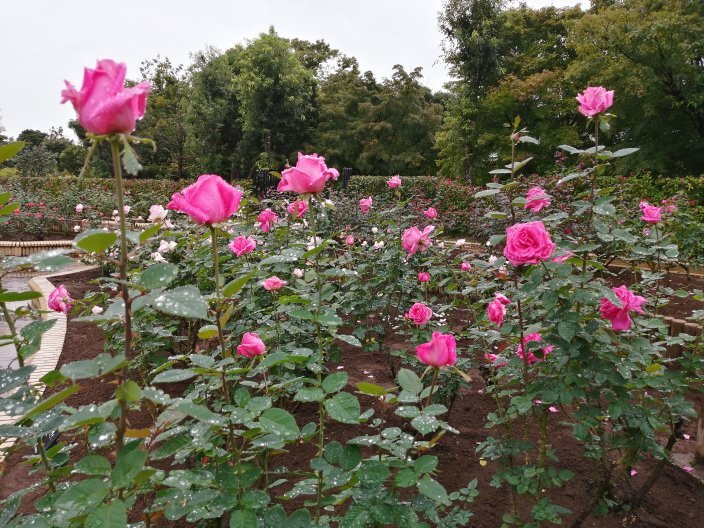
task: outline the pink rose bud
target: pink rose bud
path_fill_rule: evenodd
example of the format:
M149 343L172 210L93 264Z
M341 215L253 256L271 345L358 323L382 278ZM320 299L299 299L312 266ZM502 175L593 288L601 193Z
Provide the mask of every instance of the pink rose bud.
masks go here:
M135 130L136 121L143 116L146 108L146 99L151 86L151 82L142 82L130 88L125 88L124 84L126 73L126 67L124 63L117 63L109 59L99 60L95 69L85 68L82 86L80 92L69 82L65 80L66 88L62 92L62 104L70 100L78 115L78 121L88 132L98 135L117 133L127 134Z
M371 209L373 204L373 200L371 196L369 196L369 197L361 199L359 202L359 206L360 210L364 213L366 213Z
M431 277L429 273L425 272L419 272L417 277L419 282L424 283L429 282Z
M336 180L340 173L335 169L329 169L325 163L325 158L316 154L309 155L305 155L299 152L296 166L286 169L282 172L282 176L277 188L279 192L291 191L299 194L314 193L319 193L324 189L326 182L330 179Z
M402 183L402 181L399 175L394 175L396 176L392 176L388 181L387 179L387 185L390 189L394 189L400 187Z
M506 231L506 246L504 250L504 256L515 266L527 264L537 264L541 261L549 258L554 251L556 246L552 241L542 221L534 221L526 223L519 223L509 227Z
M637 475L638 473L638 471L634 469L631 469L630 472L630 476L632 476L632 477Z
M405 317L413 321L414 324L418 326L422 326L426 324L431 318L433 313L431 309L422 303L415 303L409 310L405 315Z
M506 308L504 304L500 300L495 298L487 306L487 316L490 321L494 323L500 327L503 323L504 317L506 313Z
M682 469L687 472L693 472L694 470L694 468L690 466L686 465L687 466L683 466Z
M298 278L302 278L304 275L303 269L295 268L292 273L294 276Z
M456 361L456 342L453 334L445 334L438 332L433 332L431 340L416 347L416 351L417 357L422 363L436 367L449 366L454 365Z
M576 98L580 105L578 111L583 115L587 117L591 117L603 112L613 105L614 90L608 91L604 88L600 86L598 87L589 87L577 96Z
M247 332L242 336L241 344L237 346L237 353L248 358L252 358L256 356L261 355L266 351L265 345L257 333L251 332Z
M155 203L154 205L150 206L149 211L148 222L155 223L162 221L166 219L168 213L164 207Z
M509 363L506 360L502 360L501 356L491 353L485 353L484 357L488 360L493 367L498 368L505 366Z
M238 257L240 257L251 252L255 250L256 246L256 240L251 237L239 236L234 239L231 242L228 246L229 250L233 253Z
M436 209L432 207L427 208L423 213L427 218L434 219L438 217L438 213Z
M57 312L68 313L72 306L73 300L64 285L58 285L49 295L47 300L49 308Z
M355 242L355 240L353 236L352 235L348 235L345 240L345 244L348 246L350 246L354 244Z
M434 226L428 226L421 232L417 226L414 226L405 230L402 235L402 246L408 253L409 257L415 254L420 249L422 253L430 246L433 244L429 237L429 235L435 230Z
M460 266L461 271L469 271L471 268L471 266L469 262L462 262Z
M308 202L299 199L289 204L288 209L289 214L299 219L303 217L308 208Z
M277 290L282 288L288 283L281 279L276 276L273 276L261 282L262 286L269 291Z
M556 407L552 406L551 406L547 409L552 413L558 413L559 411Z
M543 188L535 186L529 189L526 195L526 203L524 207L526 209L536 213L545 207L549 206L551 202L549 197Z
M632 322L629 312L634 311L641 314L644 313L641 306L648 301L643 297L636 295L624 285L611 289L621 302L621 307L617 306L605 297L601 299L600 311L603 318L611 321L612 329L616 331L622 331L630 329Z
M277 223L279 219L275 212L268 208L263 211L259 213L257 220L259 224L260 228L264 233L268 233L273 225Z
M172 195L171 200L167 205L168 209L179 211L189 215L197 224L214 224L222 222L231 217L239 208L240 202L244 192L232 186L223 180L219 175L205 174L200 176L195 183Z
M503 305L507 305L511 302L509 298L502 294L496 291L495 296L495 300L497 300L503 304Z
M83 212L85 206L84 205L79 203L75 207L75 211L80 214L81 213Z
M543 340L539 333L533 333L524 337L523 341L523 345L519 345L516 351L518 357L529 365L541 362L554 350L554 345L549 345L541 349L543 357L537 357L532 351L527 351L526 357L524 359L524 345L527 349L527 343L532 342L539 342Z
M641 220L653 224L659 223L662 219L661 214L663 208L652 205L645 201L641 201L639 205L641 210L642 214Z

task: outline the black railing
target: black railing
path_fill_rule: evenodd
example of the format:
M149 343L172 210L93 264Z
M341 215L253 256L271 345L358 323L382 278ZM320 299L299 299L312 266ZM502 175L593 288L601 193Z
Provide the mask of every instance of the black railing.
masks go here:
M340 178L341 185L343 189L347 189L350 179L353 175L353 169L349 167L345 167L347 168L343 168Z
M271 174L271 169L261 169L253 175L253 189L257 195L264 195L270 189L277 187L279 180L278 178Z

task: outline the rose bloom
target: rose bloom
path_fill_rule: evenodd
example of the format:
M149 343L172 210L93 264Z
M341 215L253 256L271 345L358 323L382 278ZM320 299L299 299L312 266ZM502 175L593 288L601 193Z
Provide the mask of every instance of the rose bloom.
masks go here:
M229 250L233 253L238 257L240 257L251 252L255 250L257 244L255 239L251 237L239 236L232 240L228 246Z
M295 277L300 278L302 278L304 275L304 271L298 268L295 268L292 273Z
M611 289L621 302L621 307L616 306L615 304L605 297L601 299L600 311L603 318L610 321L614 331L622 331L630 329L632 322L629 312L633 311L641 314L644 313L641 306L647 302L645 298L635 294L624 285Z
M541 349L543 357L541 358L536 356L532 351L528 351L524 360L524 354L523 346L527 348L527 342L539 342L542 340L542 336L538 333L532 333L524 337L523 341L523 345L519 345L516 351L518 357L529 365L543 361L547 355L551 353L556 348L552 345L549 345Z
M168 212L163 206L156 204L150 206L149 211L148 222L155 223L162 221L166 219Z
M485 353L484 357L488 360L493 367L498 368L505 366L509 363L505 360L501 361L503 358L497 354L489 353Z
M91 313L94 315L98 315L102 313L103 313L104 309L102 307L98 306L93 306L91 309Z
M422 303L415 303L409 310L405 315L405 317L413 321L414 324L418 326L422 326L426 324L431 318L433 313L431 309Z
M417 277L419 282L423 283L431 281L430 280L430 274L426 272L419 272Z
M509 227L506 230L506 246L504 250L504 255L510 263L516 266L527 264L537 264L541 261L549 258L554 251L556 246L552 241L542 221L532 221L534 222L519 223Z
M265 345L257 333L251 332L245 332L242 338L241 344L237 346L237 353L248 358L252 358L262 354L266 351Z
M537 213L543 208L549 206L551 202L550 199L545 190L537 186L529 189L526 195L526 203L524 207L527 210Z
M496 300L500 301L503 305L507 305L511 302L509 298L502 294L498 292L497 291L494 295Z
M438 213L436 209L432 207L427 208L423 213L427 218L434 219L438 217Z
M650 204L646 201L641 201L639 205L642 213L641 220L652 224L656 224L662 221L662 217L661 216L662 212L662 208Z
M392 176L388 181L387 179L387 185L390 189L394 189L400 187L402 183L402 181L399 175L394 175L396 176Z
M298 219L302 218L308 209L308 203L303 200L296 200L288 205L288 210L289 214L296 217Z
M487 306L487 316L489 320L499 326L502 326L504 318L506 313L506 309L505 304L500 301L501 300L494 298Z
M217 175L209 174L200 175L195 183L172 195L171 200L167 205L168 209L179 211L188 214L197 224L215 224L225 221L239 209L240 202L244 192L232 186Z
M83 204L80 203L75 206L75 211L80 214L81 213L82 213L85 207Z
M279 219L275 212L268 208L263 211L259 213L257 220L259 224L260 228L264 233L268 233L273 225L277 223Z
M78 115L78 121L88 132L98 135L117 133L127 134L135 130L136 123L145 113L147 96L151 86L151 82L142 82L130 88L125 88L124 84L126 73L126 67L124 63L117 63L108 59L97 61L96 69L85 68L82 86L80 92L70 83L65 80L66 88L62 92L62 104L70 100Z
M353 235L348 235L345 240L345 244L349 246L353 245L355 242Z
M460 266L461 271L468 271L472 268L471 267L470 263L466 262L462 262Z
M292 191L300 194L313 193L320 193L324 188L327 181L331 179L335 180L339 177L339 173L336 169L327 167L325 163L325 158L316 154L309 155L305 155L299 152L296 166L286 169L282 172L282 176L277 188L278 192Z
M429 237L430 233L435 229L434 226L428 226L421 232L417 226L414 226L405 230L402 235L402 246L408 253L409 257L415 254L420 249L422 253L430 246L433 244Z
M587 117L591 117L603 112L613 105L614 90L609 91L600 86L598 87L589 87L581 93L577 95L576 99L579 103L579 107L578 111L583 115Z
M65 314L71 309L73 301L68 291L64 285L58 285L49 295L47 300L49 308L57 312L61 312Z
M445 334L438 332L433 332L430 341L416 346L416 353L417 357L422 363L436 367L449 366L454 365L456 361L456 342L453 334Z
M562 254L553 257L551 261L558 263L563 263L569 259L570 258L574 256L574 252L569 251Z
M373 204L373 200L371 196L369 196L369 197L361 199L359 202L359 206L360 210L364 213L366 213L371 209Z
M131 206L127 205L126 204L123 208L124 213L128 215L131 210Z
M170 251L176 248L177 246L177 242L173 241L161 240L157 252L161 253L165 253Z
M280 289L285 286L287 282L281 279L276 276L273 276L261 282L261 284L266 290L271 291Z

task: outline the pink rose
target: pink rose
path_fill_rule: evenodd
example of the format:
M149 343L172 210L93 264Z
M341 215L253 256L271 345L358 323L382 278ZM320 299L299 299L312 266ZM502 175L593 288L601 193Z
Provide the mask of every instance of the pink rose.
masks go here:
M277 223L279 219L275 212L268 208L263 211L259 213L257 220L259 224L260 228L264 233L268 233L273 225Z
M611 321L612 329L616 331L629 330L632 323L629 312L634 311L638 313L643 313L641 306L647 302L645 298L635 294L624 285L617 287L611 289L621 302L621 307L617 306L608 299L604 297L601 301L600 310L602 317Z
M583 92L579 94L576 98L580 105L578 111L583 115L587 117L591 117L603 112L613 105L614 90L608 91L604 88L599 86L600 87L589 87Z
M641 218L643 221L654 224L661 222L662 218L661 216L662 208L650 204L646 201L641 201L639 205L643 216Z
M419 272L417 277L419 282L424 283L429 282L431 277L429 273L425 272Z
M388 181L387 179L387 185L390 189L394 189L400 187L402 183L402 181L399 175L394 175L396 176L392 176Z
M456 342L453 334L445 334L438 332L433 332L431 340L416 347L416 353L419 360L425 364L436 367L449 366L454 365L456 361Z
M505 366L509 363L505 360L502 361L502 357L496 354L490 353L485 353L484 356L490 363L492 367L499 368Z
M436 209L432 207L427 208L423 213L427 218L434 219L438 217L438 213Z
M414 324L418 326L422 326L426 324L431 318L433 313L431 309L422 303L415 303L409 310L405 315L405 317L413 321Z
M542 340L542 336L538 333L533 333L524 337L523 341L523 345L519 345L516 351L518 357L529 365L543 361L547 355L551 353L556 348L552 345L549 345L541 349L543 357L536 357L532 351L528 351L524 360L524 355L523 346L526 346L528 342L539 342Z
M402 235L402 246L408 253L409 257L415 254L420 249L422 253L430 246L432 245L432 241L429 238L430 233L435 229L434 226L428 226L421 232L417 226L414 226L405 230Z
M369 197L361 199L359 202L359 206L360 210L364 213L366 213L371 209L373 204L373 200L371 196L369 196Z
M570 258L574 256L574 252L568 251L564 253L553 257L551 261L558 263L563 263L569 259Z
M288 210L289 214L299 219L303 217L308 208L308 203L303 200L296 200L288 205Z
M537 186L529 189L526 195L526 203L524 207L527 210L537 213L543 208L549 206L551 202L550 199L545 190Z
M511 302L509 298L502 294L498 292L497 292L493 295L495 295L495 300L497 300L503 304L503 305L507 305Z
M64 285L59 285L48 295L48 307L57 312L68 313L72 306L73 300Z
M142 82L131 88L125 88L124 84L126 73L126 67L124 63L116 63L108 58L97 62L96 69L85 68L82 86L80 92L69 82L65 80L66 88L62 92L62 104L70 100L77 113L79 122L88 132L98 135L114 133L121 133L126 134L134 131L137 122L145 113L147 96L151 86L151 82Z
M325 163L325 158L316 154L309 155L305 155L299 152L296 166L287 169L282 172L282 176L277 188L278 192L291 191L301 194L310 193L320 193L324 188L326 182L330 179L336 180L339 175L338 171L334 169L328 169Z
M75 211L80 214L81 213L82 213L85 207L83 204L80 203L75 206Z
M487 316L490 321L494 323L500 327L503 323L504 317L506 313L506 308L503 302L496 298L487 305Z
M251 332L245 332L242 338L241 344L237 346L237 354L250 358L263 354L266 350L265 345L257 333Z
M355 240L353 236L352 235L348 235L345 240L345 244L348 246L350 246L354 244L355 242Z
M168 213L164 207L155 203L154 205L150 206L149 211L148 222L154 223L159 222L166 219Z
M271 291L280 289L284 287L288 282L281 279L276 276L273 276L261 282L261 284L266 290Z
M556 246L551 240L549 235L542 221L534 221L526 223L519 223L507 228L506 233L506 246L504 250L504 256L515 266L526 264L536 264L543 260L548 259L552 254Z
M462 262L460 266L461 271L468 271L472 268L471 267L470 263L466 262Z
M220 176L211 174L200 175L197 181L179 192L173 194L167 208L188 214L197 224L214 224L225 221L237 211L244 192L232 186L223 180Z
M255 250L256 246L256 241L251 237L239 236L232 240L228 247L232 253L233 253L238 257L240 257L251 252Z

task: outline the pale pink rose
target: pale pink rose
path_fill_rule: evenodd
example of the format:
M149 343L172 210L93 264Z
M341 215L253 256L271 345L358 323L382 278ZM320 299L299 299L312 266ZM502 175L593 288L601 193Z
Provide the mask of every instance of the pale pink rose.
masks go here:
M47 300L49 308L57 312L61 312L65 314L71 309L73 301L68 291L64 285L58 285L49 295Z
M281 279L276 276L273 276L261 282L261 284L266 290L271 291L280 289L284 287L288 282Z
M124 213L128 215L131 210L131 206L127 205L126 204L123 208Z
M605 297L601 299L600 311L603 318L611 321L612 329L616 331L622 331L630 329L632 322L629 312L634 311L641 314L644 313L641 306L647 302L645 298L635 294L624 285L617 287L611 289L621 302L621 307L617 306Z
M511 303L510 299L501 293L497 292L495 292L495 300L497 300L503 304L503 305L507 305Z
M70 100L78 115L78 121L88 132L98 135L117 133L127 134L135 130L136 121L143 116L146 108L146 99L151 86L151 82L142 82L130 88L125 88L124 84L126 73L126 67L124 63L117 63L108 59L97 61L96 69L85 68L82 86L79 92L71 83L65 81L66 87L62 92L62 104Z
M422 253L430 246L432 245L432 240L430 240L429 236L435 228L434 226L428 226L421 232L417 226L414 226L405 230L402 235L402 246L408 253L409 257L415 254L420 249Z
M577 96L576 98L580 105L578 111L583 115L587 117L591 117L603 112L613 105L614 90L609 91L600 86L598 87L589 87Z
M471 268L471 264L468 262L462 262L460 266L461 271L469 271Z
M91 309L91 313L94 315L98 315L103 313L104 309L102 307L98 306L93 306Z
M527 342L539 342L543 340L539 333L531 333L524 337L523 341L523 345L519 345L516 351L518 357L529 365L543 361L555 348L553 345L549 345L541 349L543 357L537 357L532 351L528 351L526 356L524 359L524 351L523 346L527 346Z
M352 235L348 235L345 240L345 244L348 246L350 246L354 244L355 242L355 240L353 236Z
M409 310L405 315L405 317L413 321L414 324L418 326L422 326L426 324L431 318L433 313L431 309L422 303L415 303Z
M417 277L419 282L424 283L429 282L431 277L429 273L425 272L419 272Z
M504 255L510 263L515 266L527 264L537 264L541 261L549 258L554 251L556 246L552 241L542 221L532 221L534 222L519 223L509 227L506 230L506 246L504 250Z
M558 413L559 411L555 406L551 406L547 409L552 413Z
M634 469L631 469L630 472L630 476L632 476L632 477L637 475L638 473L638 471Z
M431 340L416 347L417 358L425 364L436 367L449 366L454 365L456 361L456 342L453 334L445 334L438 332L433 332Z
M248 358L252 358L256 356L261 355L266 351L265 345L257 333L251 332L247 332L242 336L241 344L237 346L237 353Z
M526 195L526 203L524 207L526 209L536 213L545 207L549 206L551 202L550 199L545 190L537 186L529 189Z
M219 175L205 174L200 176L195 183L172 195L171 200L167 205L168 209L179 211L188 214L197 224L214 224L222 222L231 217L239 208L240 202L244 192L232 186L223 180Z
M553 257L551 261L558 263L563 263L570 258L574 256L574 252L568 251L564 253Z
M427 208L423 213L427 218L434 219L438 217L438 213L436 209L432 207Z
M387 185L390 189L394 189L400 187L402 183L402 181L399 175L394 175L396 176L392 176L388 181L387 179Z
M260 228L264 233L268 233L273 225L277 223L279 219L275 212L268 208L263 211L259 213L257 220L259 224Z
M359 202L359 206L360 210L364 213L366 213L371 209L373 204L373 200L371 196L369 196L369 197L361 199Z
M505 366L509 363L500 356L496 354L490 353L485 353L484 357L488 360L493 367L498 368Z
M308 208L308 203L303 200L296 200L290 203L288 207L288 212L293 216L299 219L303 217L306 212Z
M504 317L506 313L506 307L500 300L495 298L487 306L487 316L490 321L500 326L503 324Z
M80 203L75 206L75 211L80 214L81 213L82 213L85 207L83 204Z
M282 172L282 176L277 188L278 192L291 191L301 194L312 193L319 193L324 189L326 182L330 179L336 180L339 175L337 170L328 168L325 163L325 158L316 154L306 155L299 152L296 166L287 169Z
M304 276L304 272L302 269L296 268L295 268L292 273L295 277L300 278L301 278Z
M232 240L228 246L229 250L233 253L238 257L240 257L253 251L254 251L257 245L255 239L251 237L239 236Z
M644 221L653 224L659 223L662 219L661 214L663 208L652 205L645 201L641 201L639 205L643 216L640 219Z
M694 468L690 466L686 465L682 467L683 470L687 472L693 472L694 470Z
M149 211L148 222L154 223L165 220L168 213L164 207L158 204L150 205Z

